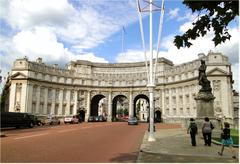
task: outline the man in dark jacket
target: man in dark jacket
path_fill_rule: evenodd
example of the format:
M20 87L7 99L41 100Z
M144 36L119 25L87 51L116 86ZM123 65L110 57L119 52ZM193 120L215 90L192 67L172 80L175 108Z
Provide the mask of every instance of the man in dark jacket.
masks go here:
M196 134L198 134L198 131L197 124L196 124L194 119L192 118L190 118L190 122L187 133L191 132L190 133L192 146L196 146Z

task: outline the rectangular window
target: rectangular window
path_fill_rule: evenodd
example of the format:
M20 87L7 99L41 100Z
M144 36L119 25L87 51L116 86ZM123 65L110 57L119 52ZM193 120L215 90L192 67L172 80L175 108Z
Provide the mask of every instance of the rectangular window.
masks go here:
M73 105L71 105L70 108L70 115L74 114L73 113Z
M57 103L55 106L54 114L57 115L58 115L58 113L59 105Z
M49 89L48 92L48 99L51 99L52 97L52 89Z

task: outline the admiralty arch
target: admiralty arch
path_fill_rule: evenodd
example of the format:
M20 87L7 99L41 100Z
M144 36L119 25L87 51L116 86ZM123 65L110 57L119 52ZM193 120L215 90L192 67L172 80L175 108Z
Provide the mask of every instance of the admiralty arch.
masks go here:
M43 115L52 114L60 117L66 115L80 113L85 120L90 116L96 116L100 114L99 109L106 116L109 122L116 116L116 105L119 97L124 97L127 101L127 108L129 116L136 116L136 104L138 99L142 99L149 102L149 93L146 86L147 85L145 62L108 64L106 63L94 63L87 61L79 60L68 63L64 69L55 64L50 66L45 63L40 57L35 61L30 61L25 57L14 62L13 66L4 89L8 94L5 104L5 110L12 111L26 112L38 115ZM220 53L211 52L207 54L199 54L197 59L180 65L174 65L173 62L164 58L159 58L156 73L156 85L154 93L154 103L155 117L164 122L180 122L191 117L196 117L196 103L194 99L200 87L198 84L198 69L200 65L200 60L205 60L207 67L207 75L213 89L213 95L215 96L214 105L214 111L216 116L224 116L231 121L233 117L233 109L232 80L231 64L229 62L227 57ZM100 108L98 102L104 98L105 105ZM145 108L145 113L148 113L148 108Z

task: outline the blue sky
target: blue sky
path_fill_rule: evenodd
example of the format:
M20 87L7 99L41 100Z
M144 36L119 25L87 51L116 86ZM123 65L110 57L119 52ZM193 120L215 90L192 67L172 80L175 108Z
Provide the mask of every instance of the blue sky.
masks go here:
M144 57L142 51L139 24L135 0L52 0L43 0L39 1L33 0L10 0L2 0L0 3L0 51L2 76L6 76L7 72L10 71L13 61L17 59L26 56L31 60L35 60L39 57L42 57L44 62L51 64L57 63L62 66L73 60L87 60L95 62L106 62L110 63L129 62L143 61ZM227 56L232 64L233 75L236 82L233 87L238 90L238 79L239 61L238 57L239 51L239 37L238 18L231 23L229 31L232 36L231 40L219 46L215 47L211 41L214 32L211 32L206 36L193 41L194 45L190 48L182 48L178 50L173 44L174 36L181 34L188 29L193 21L197 18L197 14L192 14L190 9L186 8L181 1L165 0L165 11L163 28L161 41L160 57L164 57L172 61L176 64L179 64L193 60L197 58L198 53L203 53L207 54L210 50L217 52L221 52ZM149 45L149 17L145 12L143 15L143 23L145 35L145 39L147 50ZM154 12L154 49L156 50L159 19L159 12ZM125 26L124 45L124 50L122 53L122 27ZM160 7L161 1L156 2Z

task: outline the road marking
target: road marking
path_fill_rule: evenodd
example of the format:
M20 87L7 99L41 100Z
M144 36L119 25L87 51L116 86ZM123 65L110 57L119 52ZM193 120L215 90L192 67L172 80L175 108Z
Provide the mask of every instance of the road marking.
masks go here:
M77 130L79 129L74 128L76 129L70 129L58 131L60 133L72 131Z
M15 140L28 138L40 136L48 134L49 133L43 133L41 134L37 134L28 136L18 137L19 138L14 138Z

